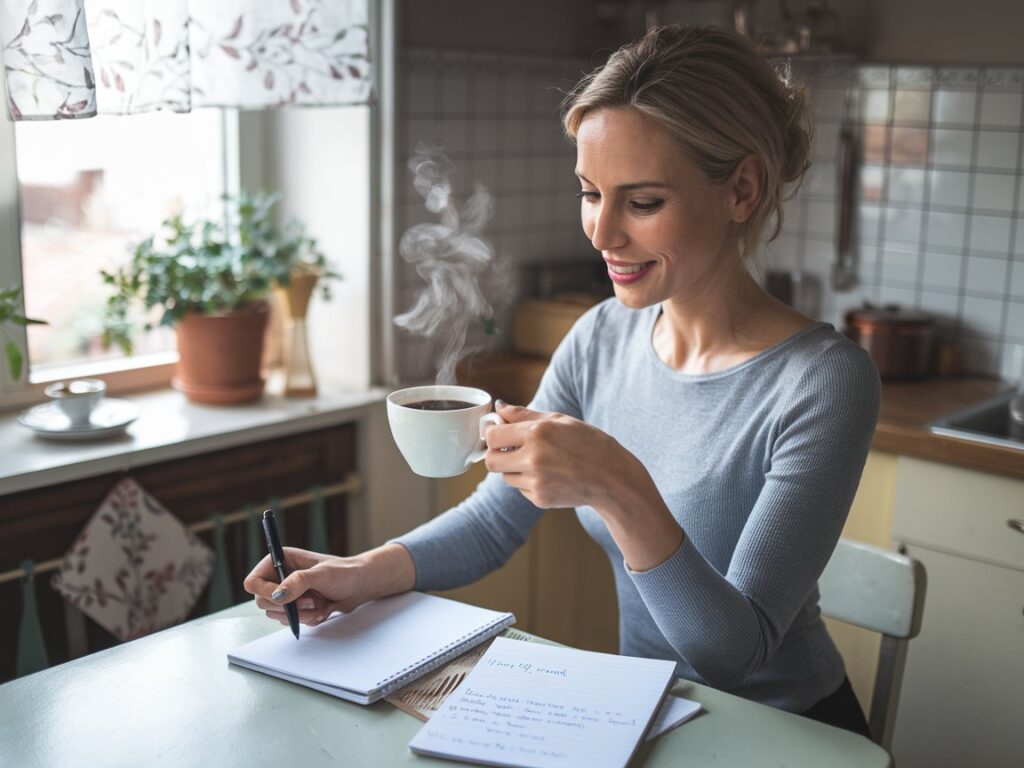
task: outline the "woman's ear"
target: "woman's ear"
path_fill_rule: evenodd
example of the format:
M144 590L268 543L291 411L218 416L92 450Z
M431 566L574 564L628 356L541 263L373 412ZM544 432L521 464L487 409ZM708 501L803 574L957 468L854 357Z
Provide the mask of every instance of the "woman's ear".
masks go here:
M742 223L748 220L756 210L762 198L764 185L764 173L762 164L755 155L751 154L742 159L738 164L730 179L731 191L729 201L730 212L732 221Z

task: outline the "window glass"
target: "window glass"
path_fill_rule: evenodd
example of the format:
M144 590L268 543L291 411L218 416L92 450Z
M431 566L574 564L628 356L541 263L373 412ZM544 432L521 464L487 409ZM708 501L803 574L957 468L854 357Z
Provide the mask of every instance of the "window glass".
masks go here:
M206 109L186 114L158 112L127 117L103 116L75 121L17 122L15 138L21 209L21 249L26 315L46 320L48 325L28 327L28 349L32 379L44 378L49 368L121 357L119 348L102 348L102 313L111 288L103 283L100 270L112 270L130 260L133 244L155 232L163 218L180 211L198 214L221 208L225 182L224 114L219 110ZM135 340L136 356L175 349L172 330L160 327L146 333L140 329Z

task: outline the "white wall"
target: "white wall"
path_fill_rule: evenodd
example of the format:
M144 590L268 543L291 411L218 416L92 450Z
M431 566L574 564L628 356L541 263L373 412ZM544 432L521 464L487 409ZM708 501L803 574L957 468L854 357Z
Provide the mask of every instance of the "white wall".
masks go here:
M310 352L321 388L365 389L370 383L370 266L369 107L343 107L333 108L288 109L267 113L267 140L274 149L265 168L268 188L282 191L282 216L295 216L306 224L309 234L316 238L332 267L343 274L344 280L331 282L332 300L326 303L316 294L308 315Z

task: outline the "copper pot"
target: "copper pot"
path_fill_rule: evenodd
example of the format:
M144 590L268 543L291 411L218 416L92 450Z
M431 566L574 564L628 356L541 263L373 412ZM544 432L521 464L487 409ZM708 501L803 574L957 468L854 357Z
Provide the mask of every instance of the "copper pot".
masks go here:
M845 313L845 334L865 349L873 360L882 378L891 379L908 379L925 377L929 374L935 321L933 317L923 312L902 309L894 305L880 307L866 306Z

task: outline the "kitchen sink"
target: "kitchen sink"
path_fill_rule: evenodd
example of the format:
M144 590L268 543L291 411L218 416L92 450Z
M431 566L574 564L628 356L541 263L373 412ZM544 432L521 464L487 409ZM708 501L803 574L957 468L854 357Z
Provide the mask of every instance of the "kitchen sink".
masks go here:
M1009 412L1009 403L1016 393L1014 389L993 398L954 412L934 421L930 426L930 431L936 434L1024 451L1024 441L1011 436L1011 424Z

